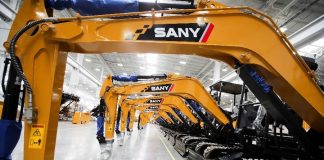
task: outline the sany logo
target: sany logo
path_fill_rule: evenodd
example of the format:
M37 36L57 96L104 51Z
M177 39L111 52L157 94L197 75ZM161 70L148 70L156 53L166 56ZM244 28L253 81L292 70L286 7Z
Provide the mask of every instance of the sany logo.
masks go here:
M154 29L155 35L155 37L188 37L192 36L193 37L197 37L199 32L200 28L194 28L196 29L190 28L170 28L166 30L166 28L162 27L164 28L156 28Z
M144 103L153 104L158 104L162 103L163 99L161 98L157 99L150 99Z
M159 106L151 106L149 107L143 111L147 112L156 111L159 109Z
M173 84L165 84L161 85L152 85L148 87L148 88L143 91L145 92L171 92L173 90L174 86Z
M150 28L149 29L149 25L145 25L144 29L145 28L147 28L144 33L142 33L143 29L139 29L135 32L139 34L139 35L136 40L151 40L172 41L177 41L198 42L206 42L211 34L212 31L214 27L215 26L211 23L206 23L202 24L194 23L179 23L177 24L155 24Z

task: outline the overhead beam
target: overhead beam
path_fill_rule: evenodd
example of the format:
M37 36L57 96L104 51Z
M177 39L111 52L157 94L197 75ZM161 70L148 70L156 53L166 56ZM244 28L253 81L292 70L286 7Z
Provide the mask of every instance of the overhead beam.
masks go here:
M301 47L315 40L324 36L324 15L321 16L310 23L297 31L289 36L288 38L293 45L297 48Z
M114 73L109 67L101 54L97 54L96 56L102 65L103 65L104 69L108 71L108 74L114 75Z
M212 64L214 63L212 62L214 61L210 60L209 61L199 72L196 76L198 79L204 71Z
M90 80L95 83L95 84L99 86L101 85L101 81L99 80L84 67L79 63L69 56L68 56L67 60L67 64L69 64L70 65L78 70Z

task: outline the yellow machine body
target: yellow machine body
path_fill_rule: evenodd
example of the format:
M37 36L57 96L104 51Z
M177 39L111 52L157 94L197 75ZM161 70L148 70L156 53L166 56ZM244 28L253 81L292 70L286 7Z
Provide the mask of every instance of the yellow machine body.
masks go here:
M123 132L125 131L128 114L130 114L132 108L134 108L138 110L142 110L139 108L144 107L144 109L145 109L150 106L169 106L173 108L179 109L190 121L194 123L198 123L198 119L194 116L186 105L184 101L181 97L172 95L163 95L161 96L152 97L148 98L144 98L128 99L122 102L121 106L122 112L121 127L120 131Z
M159 95L164 94L173 95L181 97L185 99L192 99L199 103L205 109L217 120L219 124L224 125L231 123L230 121L219 107L211 96L197 79L189 77L177 76L169 76L168 78L163 80L146 83L137 83L121 86L112 86L109 90L105 95L104 100L107 106L106 113L107 120L105 124L105 136L107 140L112 140L114 136L115 125L116 115L116 107L118 103L118 97L122 96L135 95L145 94L152 95ZM153 90L157 87L168 86L164 88L166 90Z
M3 107L3 103L4 102L0 101L0 119L1 119Z
M35 124L44 124L44 143L41 149L28 148L28 139L24 144L24 159L54 159L54 153L58 121L58 116L62 92L67 53L72 52L88 54L109 53L115 52L119 54L124 53L144 53L177 54L197 55L222 61L235 68L237 63L251 65L265 80L273 89L311 128L320 133L324 133L324 95L317 83L316 77L298 54L287 38L276 25L271 18L264 14L247 7L236 7L232 8L196 9L143 12L90 16L81 16L69 18L59 18L57 23L43 23L38 26L38 30L32 29L20 37L15 47L16 55L19 59L25 74L33 90L33 107L39 111ZM139 34L135 34L137 30L142 28L144 33L147 28L143 29L143 25L151 27L158 24L189 24L187 23L210 24L214 25L209 37L205 42L196 42L149 40L138 40ZM11 38L30 21L42 19L48 17L50 13L46 12L44 1L34 0L24 0L22 5L13 22L8 39L4 46L8 49ZM210 106L209 111L223 124L229 123L226 117L220 113L219 108L204 94L188 96L194 99L204 99L202 105L206 107ZM195 94L202 86L197 84L196 80L189 81L184 78L179 78L173 92L186 89L187 93ZM26 123L24 137L30 137L32 126ZM117 96L107 96L107 100L111 101L116 107ZM178 13L178 15L157 17L155 13L171 14ZM150 14L153 16L143 18L138 15ZM188 88L181 87L180 83L192 86ZM143 89L139 87L138 94ZM139 18L124 18L127 17L141 17ZM127 93L127 86L124 92ZM116 120L113 118L107 121ZM113 127L109 125L105 128Z

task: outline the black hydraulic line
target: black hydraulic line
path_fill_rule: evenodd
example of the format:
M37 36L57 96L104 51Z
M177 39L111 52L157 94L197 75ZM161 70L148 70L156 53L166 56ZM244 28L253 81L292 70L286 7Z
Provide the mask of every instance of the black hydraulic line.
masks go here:
M167 77L167 75L165 74L157 74L155 75L138 75L137 78L139 80L156 79L157 80L166 79Z
M318 2L320 0L315 0L312 2L304 8L298 12L293 16L286 21L282 24L279 26L282 27L288 24L289 23L305 11Z
M257 103L250 103L240 105L242 106L246 106L253 105L257 105L261 103L259 102L255 102Z
M4 62L4 68L2 78L1 84L2 88L4 94L6 94L5 79L7 72L8 67L10 60L9 58L6 58Z
M247 101L247 93L248 93L245 89L244 91L244 100Z
M118 106L117 113L116 123L116 127L115 130L117 134L120 134L119 125L120 125L121 111L122 113L121 108L122 107Z
M152 9L159 10L164 10L172 8L175 9L173 8L180 9L195 9L196 7L190 3L167 3L157 2L159 3L155 2L156 3L148 2L139 2L139 11L151 11Z
M129 114L127 115L126 128L129 133L130 129L129 127L130 121L130 111L126 114Z
M241 119L243 111L243 105L242 107L243 101L243 99L245 90L246 86L245 88L245 83L243 83L242 86L240 100L238 108L238 115L237 119L236 128L240 128L241 127L240 122L241 124Z
M289 110L290 107L285 103L281 101L281 100L272 89L272 87L267 85L263 78L259 76L257 72L247 65L242 65L240 69L239 75L244 82L249 88L250 90L256 97L260 102L266 109L268 114L270 114L275 121L285 125L288 129L291 134L297 139L305 150L308 155L311 159L315 159L319 154L318 146L311 141L307 136L306 132L302 127L299 122L299 118Z
M218 97L218 104L219 106L221 101L222 89L223 85L221 81Z
M236 104L236 94L234 94L234 98L233 102L234 100L233 106L237 105Z
M21 93L22 93L22 96L20 102L20 106L22 107L20 107L19 122L23 121L22 120L24 107L25 104L24 101L26 93L26 90L24 86L23 89Z
M179 113L181 112L177 109L175 108L172 108L174 111L183 122L185 125L185 127L189 128L188 121L184 118L182 114Z
M21 86L21 81L17 74L16 70L14 69L12 65L11 64L9 70L8 81L6 87L6 93L4 96L4 101L2 115L1 119L14 120L16 120L17 112L19 101L20 92Z
M204 122L205 125L211 128L212 131L217 132L217 129L207 117L207 116L204 115L202 111L198 108L194 106L191 105L191 103L197 103L192 100L185 100L188 102L189 106L196 114L201 121ZM189 101L193 101L194 102L189 102Z
M28 30L33 27L46 22L55 22L58 20L55 18L47 18L45 19L37 20L29 23L26 25L14 35L10 42L9 50L9 54L12 62L12 65L17 72L17 74L22 80L23 81L29 96L28 98L29 100L29 105L31 108L32 104L32 88L23 72L23 70L19 63L19 58L16 57L15 53L15 49L16 43L20 37L22 35Z
M175 124L179 124L179 122L171 113L167 112L167 114Z
M140 119L141 115L139 115L138 120L138 126L137 127L139 131L141 129L140 126L141 117Z

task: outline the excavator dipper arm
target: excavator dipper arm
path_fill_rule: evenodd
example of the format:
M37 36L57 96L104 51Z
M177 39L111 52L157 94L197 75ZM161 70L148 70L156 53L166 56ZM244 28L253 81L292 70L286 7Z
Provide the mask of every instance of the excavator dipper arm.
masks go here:
M123 132L125 131L128 114L132 107L133 108L139 108L135 106L143 106L141 105L149 106L160 105L169 106L173 108L179 109L189 120L195 124L199 122L198 121L197 119L192 113L186 105L181 97L177 96L167 95L163 95L163 96L148 98L142 98L130 99L125 101L121 104L123 116L121 122L121 130L119 131ZM181 119L180 117L181 121L184 121Z
M109 140L113 139L116 115L116 106L117 102L113 102L112 100L116 100L119 95L125 96L138 94L137 95L143 94L152 95L168 94L171 95L176 95L188 99L192 99L199 103L203 107L217 120L219 124L224 125L231 126L230 124L231 122L223 112L218 106L217 104L209 94L200 83L199 81L193 78L187 77L176 76L174 77L170 77L164 80L147 83L138 83L129 85L119 86L115 86L111 88L106 94L105 102L108 107L109 115L109 121L106 122L106 126L105 137Z
M324 94L318 85L314 74L297 53L286 37L275 24L270 17L266 15L247 7L158 11L117 14L94 16L80 16L69 18L53 18L47 19L52 13L46 11L44 1L25 0L14 21L7 41L4 45L7 49L15 63L14 67L19 70L18 75L24 80L28 90L28 100L29 104L26 108L30 112L39 114L30 114L25 118L34 124L44 124L44 132L43 143L40 149L35 149L28 147L28 138L26 138L24 148L24 159L54 159L54 152L57 128L59 105L61 97L66 61L68 52L87 53L149 53L172 54L185 54L198 55L223 61L235 69L243 64L249 66L279 95L281 100L285 102L305 121L318 133L324 133ZM30 137L32 125L25 124L25 137ZM230 123L220 112L218 118L222 124ZM164 15L176 13L176 16L167 16L157 17L160 13ZM150 14L152 17L138 18L141 14ZM217 107L212 107L211 113L219 112ZM287 116L283 113L270 113L271 115L277 114L282 117ZM190 93L195 93L195 87L189 87ZM5 98L4 108L8 106ZM37 21L26 26L30 21ZM294 123L287 119L287 124ZM19 65L17 61L21 63L21 70ZM108 97L112 100L116 97Z

